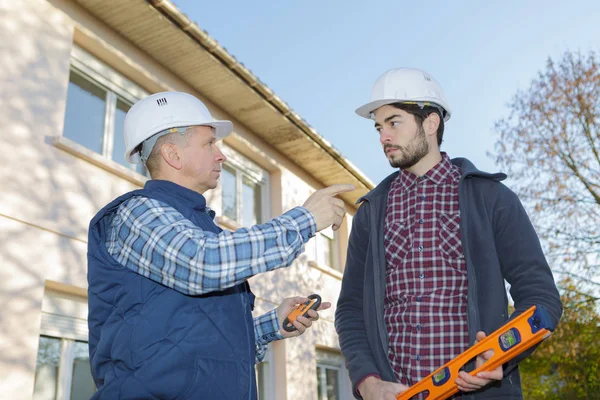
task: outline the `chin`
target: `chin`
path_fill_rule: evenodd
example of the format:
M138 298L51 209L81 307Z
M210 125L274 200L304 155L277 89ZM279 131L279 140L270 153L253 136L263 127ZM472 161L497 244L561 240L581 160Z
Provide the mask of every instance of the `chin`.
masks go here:
M210 182L207 186L209 191L210 190L217 188L218 184L218 182L216 181L212 182Z
M399 160L399 158L392 156L388 156L387 158L389 163L392 164L394 164L398 162Z

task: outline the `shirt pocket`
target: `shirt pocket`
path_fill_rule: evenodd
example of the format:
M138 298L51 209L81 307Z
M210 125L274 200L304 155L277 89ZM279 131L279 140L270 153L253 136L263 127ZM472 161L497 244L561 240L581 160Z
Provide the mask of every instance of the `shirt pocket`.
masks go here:
M388 229L385 230L384 235L384 243L388 270L391 265L396 265L404 260L408 254L411 245L410 230L407 223L403 221L397 221L388 225Z
M464 259L460 229L460 214L440 213L438 218L439 224L438 234L439 248L445 258L446 256L451 260Z

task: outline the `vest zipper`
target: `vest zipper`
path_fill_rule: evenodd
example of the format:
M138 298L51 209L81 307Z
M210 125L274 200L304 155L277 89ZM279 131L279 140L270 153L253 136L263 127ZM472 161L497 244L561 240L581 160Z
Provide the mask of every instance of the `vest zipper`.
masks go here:
M246 289L240 292L243 313L243 317L245 324L246 332L248 340L248 353L251 365L250 370L248 375L249 383L248 387L249 389L248 396L248 400L252 400L252 395L253 391L252 384L253 382L252 375L254 371L252 366L254 361L252 356L252 352L251 333L249 329L248 322L248 309L249 305L247 301L247 294Z

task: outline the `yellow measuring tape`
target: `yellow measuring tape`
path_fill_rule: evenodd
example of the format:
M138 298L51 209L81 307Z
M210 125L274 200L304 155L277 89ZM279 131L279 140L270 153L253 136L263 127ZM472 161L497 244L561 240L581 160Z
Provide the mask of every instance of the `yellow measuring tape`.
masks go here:
M428 392L426 400L442 400L446 399L459 391L454 381L458 377L458 373L465 364L478 355L488 350L494 350L494 355L478 368L468 373L473 376L480 372L493 370L551 335L552 328L546 310L533 306L526 311L500 328L480 342L470 348L395 398L399 400L408 400L419 393Z

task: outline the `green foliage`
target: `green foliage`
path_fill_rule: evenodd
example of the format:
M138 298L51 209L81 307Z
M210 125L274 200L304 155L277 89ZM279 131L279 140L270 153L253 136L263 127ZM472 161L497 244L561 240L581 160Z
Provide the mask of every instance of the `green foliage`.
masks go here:
M596 303L598 298L579 292L572 279L565 279L559 283L563 290L562 300L565 310L560 323L553 335L544 342L540 346L534 353L520 364L521 377L523 384L524 398L530 400L541 400L600 399L600 316L597 311Z

